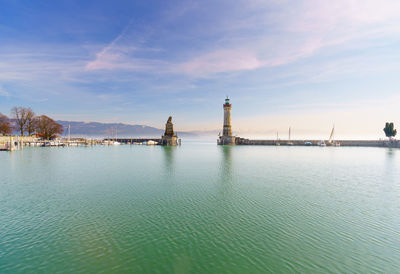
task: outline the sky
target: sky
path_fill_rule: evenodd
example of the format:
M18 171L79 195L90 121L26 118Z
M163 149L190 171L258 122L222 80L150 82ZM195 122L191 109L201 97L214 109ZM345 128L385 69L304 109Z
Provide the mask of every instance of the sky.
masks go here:
M222 129L224 98L229 95L232 105L232 124L234 134L246 137L258 136L273 137L278 131L283 139L291 126L293 137L328 137L334 123L338 138L355 137L363 139L384 137L383 128L387 120L400 126L400 0L334 0L330 1L308 0L288 1L284 0L168 1L139 0L135 1L86 1L0 0L0 112L9 115L13 106L29 106L38 114L45 114L55 119L77 121L119 122L133 124L142 124L162 128L170 114L177 130L200 130L205 131Z

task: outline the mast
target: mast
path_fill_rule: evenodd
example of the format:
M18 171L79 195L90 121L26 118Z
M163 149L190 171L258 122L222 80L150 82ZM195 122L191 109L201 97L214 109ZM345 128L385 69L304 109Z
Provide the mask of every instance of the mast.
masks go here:
M70 141L70 123L68 126L68 144Z
M289 127L289 142L291 138L291 127Z
M333 142L334 134L335 125L334 124L330 135L329 142L330 143L332 143Z

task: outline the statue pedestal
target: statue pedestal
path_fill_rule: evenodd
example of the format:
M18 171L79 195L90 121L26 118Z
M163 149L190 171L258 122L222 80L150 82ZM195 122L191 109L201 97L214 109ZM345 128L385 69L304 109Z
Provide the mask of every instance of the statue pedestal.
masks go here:
M218 141L218 145L235 145L236 143L236 137L234 136L220 136Z
M162 145L167 146L177 146L178 142L177 144L177 136L169 136L163 135L162 138Z

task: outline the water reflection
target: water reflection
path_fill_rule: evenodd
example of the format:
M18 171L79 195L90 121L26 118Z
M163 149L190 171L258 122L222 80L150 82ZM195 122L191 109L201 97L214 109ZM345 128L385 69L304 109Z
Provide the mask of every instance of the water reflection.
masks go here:
M396 149L391 148L387 148L386 153L388 159L396 157L395 156L395 151Z
M223 185L230 185L233 180L233 172L232 155L234 147L230 146L219 146L222 155L221 160L220 166L221 172L221 182L223 182Z
M175 167L174 158L175 150L178 148L174 146L161 146L161 150L163 151L164 160L165 174L172 177L175 172Z
M387 148L386 151L385 166L385 170L383 176L385 176L386 180L387 181L391 182L394 180L396 171L397 171L396 164L396 153L394 148Z

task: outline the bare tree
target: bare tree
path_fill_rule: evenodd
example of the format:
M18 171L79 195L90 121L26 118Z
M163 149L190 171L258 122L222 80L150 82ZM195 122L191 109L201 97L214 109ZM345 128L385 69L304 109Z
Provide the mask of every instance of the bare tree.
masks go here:
M26 131L30 136L34 131L34 121L35 115L31 108L19 107L12 107L11 112L14 119L15 117L16 123L16 128L20 133L22 137Z
M55 138L58 134L62 134L63 130L63 125L59 124L49 117L44 115L43 115L36 117L36 123L35 121L36 127L36 131L39 136L45 139L51 139Z
M35 132L36 126L36 117L34 112L29 108L26 113L26 121L25 130L28 134L30 136Z
M6 116L0 113L0 135L8 135L12 133L12 129L9 118Z

